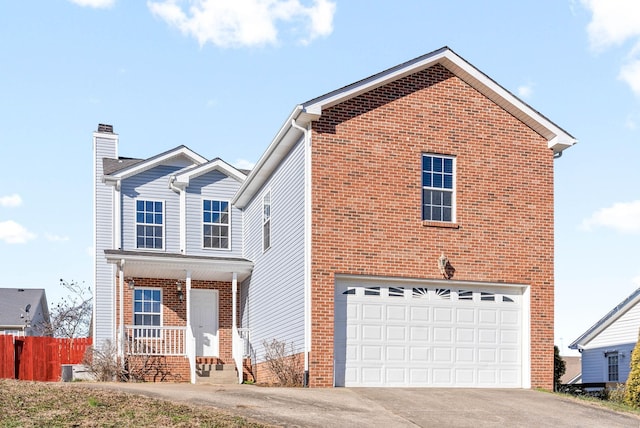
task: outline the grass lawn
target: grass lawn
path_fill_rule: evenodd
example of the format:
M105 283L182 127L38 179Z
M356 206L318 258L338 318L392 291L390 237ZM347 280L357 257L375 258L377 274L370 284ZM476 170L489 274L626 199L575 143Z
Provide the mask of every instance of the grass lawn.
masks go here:
M166 427L264 427L268 426L212 409L179 404L117 392L84 388L81 383L66 384L23 381L0 379L0 427Z

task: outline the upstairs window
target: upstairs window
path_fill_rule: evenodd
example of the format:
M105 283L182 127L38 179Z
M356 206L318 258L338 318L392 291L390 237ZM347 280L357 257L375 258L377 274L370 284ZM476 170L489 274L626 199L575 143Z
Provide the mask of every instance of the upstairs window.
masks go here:
M431 221L454 222L454 158L440 155L423 154L422 159L422 220Z
M163 206L163 201L136 200L136 247L150 249L163 249L163 221L164 217Z
M210 200L203 200L203 244L204 248L221 249L229 249L230 222L229 209L229 205L228 201Z
M271 222L271 203L270 190L263 196L263 252L270 248L271 234L270 226Z

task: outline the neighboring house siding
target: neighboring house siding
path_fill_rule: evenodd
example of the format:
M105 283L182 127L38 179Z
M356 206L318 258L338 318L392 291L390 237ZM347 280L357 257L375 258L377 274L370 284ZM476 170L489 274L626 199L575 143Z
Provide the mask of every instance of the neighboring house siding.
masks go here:
M640 303L630 309L614 322L599 334L592 340L584 345L585 348L596 348L616 345L622 343L627 343L636 342L638 338L640 323Z
M238 181L218 171L213 171L192 179L186 190L186 230L187 254L192 255L231 257L242 257L242 212L235 207L231 207L231 246L229 250L219 249L203 248L203 199L221 200L230 202L240 186Z
M310 359L311 386L331 386L333 382L334 283L336 273L390 277L442 279L437 260L444 252L455 270L453 280L529 284L531 295L531 386L551 389L553 384L554 295L553 252L553 154L544 138L439 64L323 110L321 118L313 124L312 146L312 233L311 264L312 338ZM421 160L424 152L456 157L456 224L444 224L421 221Z
M97 321L94 324L94 344L99 347L106 340L114 340L114 305L113 284L115 273L115 267L107 263L104 250L113 248L114 237L113 223L114 225L113 205L114 199L113 195L114 191L113 187L102 182L103 172L103 158L117 158L117 139L95 137L94 162L95 175L94 180L94 225L95 229L94 234L95 240L94 244L95 258L94 285L94 316Z
M164 250L142 249L144 251L161 251L169 253L179 253L180 214L179 195L168 188L169 176L181 168L175 166L161 165L123 180L121 185L122 203L122 236L123 250L139 250L136 246L135 201L139 199L164 201Z
M252 347L259 362L263 361L263 341L275 340L286 342L288 351L291 343L298 352L304 352L304 144L299 142L245 209L244 215L245 225L245 257L253 261L255 265L251 278L242 284L242 327L250 329ZM271 247L263 253L262 240L262 204L263 196L267 190L271 190Z
M618 351L619 365L619 377L618 381L622 383L626 381L630 371L631 354L636 343L628 343L617 345L583 350L582 355L582 383L608 382L608 360L604 353Z

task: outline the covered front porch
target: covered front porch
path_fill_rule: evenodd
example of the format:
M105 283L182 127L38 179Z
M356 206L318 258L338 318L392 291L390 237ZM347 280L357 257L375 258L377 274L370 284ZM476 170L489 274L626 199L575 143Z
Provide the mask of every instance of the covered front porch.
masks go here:
M249 331L238 328L239 283L250 276L253 264L246 259L193 256L135 251L121 251L109 250L105 252L108 262L117 265L117 275L115 280L116 322L116 336L117 352L122 361L136 362L162 358L163 364L177 378L195 383L206 362L209 367L232 369L239 383L243 382L243 363Z

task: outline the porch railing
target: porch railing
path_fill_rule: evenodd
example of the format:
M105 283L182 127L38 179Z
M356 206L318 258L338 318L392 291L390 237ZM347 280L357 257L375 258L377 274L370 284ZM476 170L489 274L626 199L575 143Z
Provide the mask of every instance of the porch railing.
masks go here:
M181 327L173 326L169 327L149 326L125 326L125 352L130 355L160 355L167 356L171 355L182 356L186 355L186 327Z
M236 367L239 379L239 383L243 383L243 359L249 355L249 329L243 328L233 329L233 347L232 345L233 353L233 357Z

